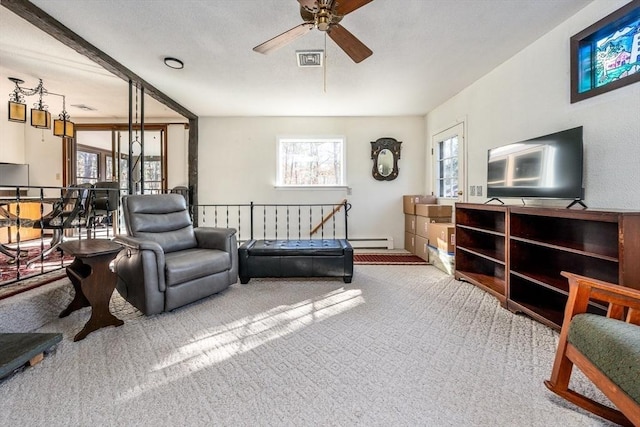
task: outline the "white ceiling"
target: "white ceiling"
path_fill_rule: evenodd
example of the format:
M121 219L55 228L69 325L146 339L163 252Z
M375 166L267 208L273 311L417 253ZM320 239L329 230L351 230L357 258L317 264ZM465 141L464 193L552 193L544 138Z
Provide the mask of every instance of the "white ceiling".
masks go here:
M375 0L346 16L340 23L375 53L357 65L320 31L315 30L269 55L254 53L253 47L301 23L298 3L294 0L90 0L31 0L40 8L198 116L372 116L423 115L499 65L588 4L592 0ZM128 89L126 83L37 30L4 8L0 8L0 90L5 93L12 91L8 76L21 77L34 87L41 77L49 91L67 94L67 109L73 117L126 117ZM295 50L323 49L326 43L327 53L326 68L297 68ZM145 117L166 117L170 114L164 105L147 103ZM179 58L186 64L183 70L168 69L161 60L167 56ZM96 112L84 112L70 104L84 104L97 108Z

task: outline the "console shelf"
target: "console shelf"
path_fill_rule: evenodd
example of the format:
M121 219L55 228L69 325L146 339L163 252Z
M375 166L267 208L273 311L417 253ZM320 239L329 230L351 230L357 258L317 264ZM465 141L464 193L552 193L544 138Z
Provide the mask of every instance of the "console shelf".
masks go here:
M507 212L506 207L468 204L463 207L458 204L455 211L456 233L456 262L455 278L459 280L465 280L491 293L506 307L507 294L506 290L507 264L506 252L507 242Z
M567 271L626 286L640 287L637 279L640 273L640 212L623 211L581 210L553 208L510 206L493 206L480 204L458 203L456 207L456 278L467 281L489 291L499 299L502 305L515 312L522 312L556 329L560 329L568 293L568 283L559 273ZM604 315L604 307L595 301L590 301L588 311Z

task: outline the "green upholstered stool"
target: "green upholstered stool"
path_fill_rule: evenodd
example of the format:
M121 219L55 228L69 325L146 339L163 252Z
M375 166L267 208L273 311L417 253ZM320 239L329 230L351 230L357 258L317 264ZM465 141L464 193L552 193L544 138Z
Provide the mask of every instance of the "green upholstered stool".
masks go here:
M0 333L0 378L4 378L12 373L17 369L28 363L32 366L42 360L43 354L55 345L62 340L62 334L58 333Z

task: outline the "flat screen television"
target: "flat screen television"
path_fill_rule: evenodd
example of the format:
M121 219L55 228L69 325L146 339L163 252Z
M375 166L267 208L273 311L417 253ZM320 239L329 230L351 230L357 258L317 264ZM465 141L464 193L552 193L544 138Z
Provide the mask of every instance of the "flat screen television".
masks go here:
M488 150L487 196L491 198L525 198L582 199L584 195L583 184L583 127L578 127L494 148Z

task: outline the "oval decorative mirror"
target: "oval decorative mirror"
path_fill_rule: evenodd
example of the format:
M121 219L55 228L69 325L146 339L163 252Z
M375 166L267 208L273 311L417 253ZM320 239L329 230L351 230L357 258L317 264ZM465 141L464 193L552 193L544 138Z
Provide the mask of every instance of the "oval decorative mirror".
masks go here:
M402 142L396 140L395 138L380 138L377 140L371 142L371 157L373 161L373 166L372 175L377 180L394 180L398 175L399 170L397 163L400 158L400 145Z

